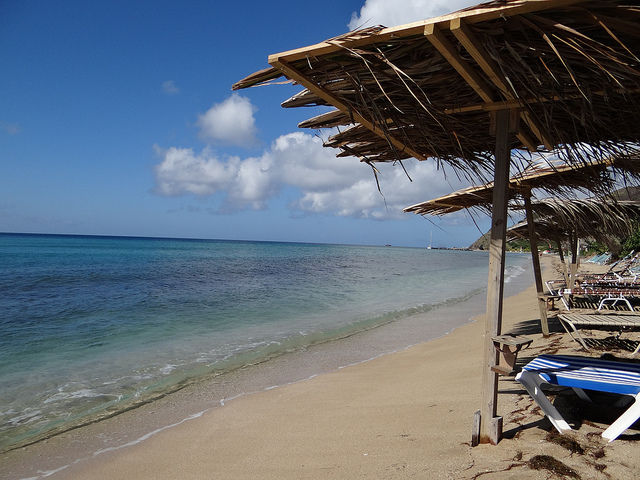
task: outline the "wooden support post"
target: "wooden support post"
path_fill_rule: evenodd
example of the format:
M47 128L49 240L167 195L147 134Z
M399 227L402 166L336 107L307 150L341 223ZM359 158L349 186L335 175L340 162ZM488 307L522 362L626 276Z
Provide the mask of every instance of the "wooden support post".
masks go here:
M473 447L477 446L479 444L480 424L481 414L480 410L477 410L474 414L473 425L471 445Z
M565 281L566 288L569 288L569 283L570 283L568 270L564 255L562 244L560 237L558 236L556 240L556 241L558 248L560 260L561 264L562 264L563 274Z
M576 232L572 232L570 235L571 261L570 270L570 275L569 273L570 280L569 284L567 288L572 289L574 288L577 272L577 260L578 254L577 250L578 244L578 236Z
M528 230L531 249L532 261L540 316L541 329L544 337L549 336L549 331L547 315L547 307L546 298L544 294L539 257L537 238L531 204L531 191L525 191L523 195L528 226Z
M494 346L492 338L501 334L503 288L504 284L505 239L506 235L509 170L510 165L509 130L509 123L510 113L506 110L496 112L496 143L492 217L489 253L489 267L487 299L484 339L484 353L482 381L482 396L480 430L479 442L497 444L501 436L501 417L496 417L497 409L497 392L498 380L497 375L493 370L497 364L498 358L498 353Z

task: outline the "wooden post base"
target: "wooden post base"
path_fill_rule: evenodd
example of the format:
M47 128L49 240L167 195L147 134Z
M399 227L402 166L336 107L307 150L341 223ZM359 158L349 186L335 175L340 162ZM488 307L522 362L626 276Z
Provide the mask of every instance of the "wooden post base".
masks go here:
M474 447L481 443L490 443L496 446L502 437L503 427L503 417L499 416L491 418L489 421L489 436L485 438L480 434L482 420L480 409L474 413L474 417L472 435L471 446Z

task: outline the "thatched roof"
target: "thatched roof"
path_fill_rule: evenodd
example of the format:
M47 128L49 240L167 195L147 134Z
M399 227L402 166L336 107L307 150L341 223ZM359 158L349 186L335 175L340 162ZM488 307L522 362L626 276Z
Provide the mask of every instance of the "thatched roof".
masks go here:
M554 240L559 237L564 237L571 233L583 238L589 237L598 240L604 240L612 236L622 237L632 233L640 219L640 201L615 201L606 202L601 199L578 199L570 200L553 198L549 199L539 200L532 204L532 209L536 217L534 221L536 233L538 237L550 240ZM508 229L507 234L510 239L517 237L528 238L527 222L521 222Z
M550 193L563 193L570 195L576 191L593 192L606 194L613 191L617 174L621 173L629 179L637 177L640 172L640 158L635 156L630 158L595 160L592 164L576 165L571 165L564 163L544 161L531 165L519 173L511 177L509 181L509 195L511 199L516 198L520 193L529 192L534 189L540 189ZM483 185L470 187L427 201L407 207L402 211L424 215L443 215L475 207L491 208L493 189L493 181Z
M509 183L509 192L512 199L522 189L529 190L543 187L547 189L554 187L563 187L570 185L577 187L581 187L586 184L591 185L593 178L601 180L604 178L602 174L610 162L605 160L591 166L573 167L569 165L556 165L545 163L533 165L522 172L510 178ZM404 212L426 215L443 215L479 206L490 206L492 201L493 187L493 181L483 185L465 188L440 197L404 208Z
M639 1L539 0L508 0L489 2L448 15L392 28L376 27L349 33L314 45L269 56L270 67L235 83L234 90L272 82L284 76L306 88L283 103L284 107L325 105L337 108L300 124L306 128L345 127L325 143L342 151L338 156L355 156L366 162L393 161L414 157L418 159L437 158L465 172L482 175L491 165L494 142L490 112L513 107L516 132L510 147L532 151L558 148L569 163L629 154L634 148L629 142L640 142L640 5Z
M543 199L531 204L535 215L543 218L552 217L557 224L566 229L572 229L582 235L588 236L595 229L620 235L630 234L634 229L634 220L640 219L640 202L633 201L606 202L599 199L576 199L572 200L554 199Z
M553 222L553 219L547 218L535 220L534 224L537 238L543 240L552 241L566 237L566 232ZM508 228L506 232L507 234L507 241L511 241L519 239L529 239L528 224L526 220L518 223Z

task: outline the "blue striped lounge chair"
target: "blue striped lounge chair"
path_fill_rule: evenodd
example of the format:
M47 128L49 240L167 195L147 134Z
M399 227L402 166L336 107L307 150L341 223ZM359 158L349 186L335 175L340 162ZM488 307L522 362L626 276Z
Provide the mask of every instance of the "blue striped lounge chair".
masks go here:
M640 418L640 364L605 360L585 357L554 355L540 355L526 365L516 378L525 388L559 432L563 433L571 428L552 404L540 388L542 384L548 384L571 387L582 400L591 401L585 390L605 392L623 395L629 395L634 397L634 403L611 425L601 435L610 442L614 440Z

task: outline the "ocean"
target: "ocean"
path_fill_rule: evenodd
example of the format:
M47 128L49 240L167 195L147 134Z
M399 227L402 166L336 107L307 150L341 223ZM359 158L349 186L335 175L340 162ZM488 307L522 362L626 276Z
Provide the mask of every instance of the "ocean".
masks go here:
M259 364L320 345L414 320L403 337L385 348L394 349L427 339L430 334L418 332L425 323L439 323L441 332L454 327L446 311L473 298L479 314L483 309L489 256L484 252L388 247L237 241L16 234L0 234L0 453L130 409L204 379L227 374L245 366ZM520 288L531 283L529 255L507 255L507 281ZM361 347L361 360L380 351Z

